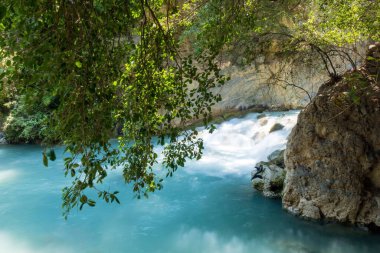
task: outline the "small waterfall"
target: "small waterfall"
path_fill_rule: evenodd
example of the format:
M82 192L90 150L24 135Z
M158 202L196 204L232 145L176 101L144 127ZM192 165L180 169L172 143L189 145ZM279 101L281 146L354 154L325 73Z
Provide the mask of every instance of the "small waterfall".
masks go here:
M203 138L205 147L204 154L201 160L196 162L191 162L186 171L190 173L197 172L215 176L222 176L231 174L240 175L248 175L256 163L266 159L269 154L275 150L285 148L288 136L291 130L296 124L299 111L291 111L286 113L280 112L275 112L265 113L265 116L255 113L249 114L242 118L235 118L218 125L214 133L210 134L205 130L201 131L201 137ZM271 128L277 123L284 125L283 129L276 131L270 133Z

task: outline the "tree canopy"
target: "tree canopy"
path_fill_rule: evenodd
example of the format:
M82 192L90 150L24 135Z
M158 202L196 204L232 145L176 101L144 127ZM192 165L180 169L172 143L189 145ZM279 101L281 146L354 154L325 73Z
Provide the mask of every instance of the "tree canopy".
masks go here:
M362 0L310 0L306 1L288 0L124 0L38 0L24 1L4 0L0 5L0 49L1 61L0 70L2 95L0 99L3 103L15 100L18 104L13 107L13 124L20 127L13 130L16 137L19 128L28 130L24 135L35 134L47 148L43 154L43 163L48 166L49 160L55 160L54 150L50 148L58 142L66 145L65 173L73 178L72 185L63 189L63 208L66 216L73 207L94 206L96 201L86 196L89 190L97 191L98 197L108 202L118 202L117 191L104 190L101 184L106 178L109 171L121 167L124 181L133 185L133 190L139 198L161 188L163 179L157 176L153 168L159 161L154 145L163 145L163 163L169 177L189 159L201 159L203 144L196 129L183 129L192 119L201 119L211 133L214 128L210 123L212 106L222 99L214 90L229 80L222 73L217 60L219 55L239 47L253 60L258 52L280 37L282 51L313 50L322 50L321 57L327 57L322 49L329 46L340 47L354 43L380 39L380 9L378 1ZM44 113L34 119L32 126L15 121L16 117L27 117L36 111ZM109 141L119 129L118 146L112 146ZM33 127L38 124L38 131Z

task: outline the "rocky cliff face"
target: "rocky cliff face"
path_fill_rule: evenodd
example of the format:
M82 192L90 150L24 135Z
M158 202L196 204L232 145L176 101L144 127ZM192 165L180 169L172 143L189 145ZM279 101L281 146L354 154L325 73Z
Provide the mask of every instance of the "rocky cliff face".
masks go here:
M294 55L283 57L278 56L275 49L256 57L252 63L247 64L244 55L239 54L227 56L221 60L223 73L232 78L223 87L215 91L221 94L223 100L215 105L213 108L214 115L219 115L226 111L243 110L251 108L280 109L289 109L302 108L310 102L310 97L314 97L322 83L326 82L329 78L322 60L318 54ZM331 56L331 59L338 73L343 73L353 67L348 60L341 57ZM347 52L355 63L358 64L362 61L359 55L365 54L364 45L359 45ZM357 54L352 52L357 50Z
M292 213L314 219L324 219L362 225L378 229L380 225L380 91L379 74L380 44L371 47L366 66L359 70L346 73L341 80L332 81L321 86L318 93L311 103L300 113L297 124L290 135L285 154L286 177L283 195L283 206Z

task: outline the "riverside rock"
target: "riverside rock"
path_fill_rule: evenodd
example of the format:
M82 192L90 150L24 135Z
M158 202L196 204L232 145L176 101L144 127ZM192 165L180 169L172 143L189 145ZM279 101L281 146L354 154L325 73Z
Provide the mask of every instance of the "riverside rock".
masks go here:
M373 69L375 64L371 64L369 71L365 68L346 73L341 80L331 81L321 86L317 95L312 101L299 115L298 122L290 134L285 155L286 178L282 201L284 208L305 218L333 220L378 229L380 225L380 90L379 80L372 77L380 72ZM380 49L380 45L376 44L376 48L371 47L371 54L373 58Z
M270 133L281 130L285 127L281 124L279 123L275 123L277 124L274 124L271 128L269 132Z
M282 193L285 176L285 171L281 164L283 165L284 155L284 150L275 150L272 154L268 156L268 162L260 162L255 165L255 169L251 172L252 180L252 184L255 189L263 193L264 197L277 198L282 197Z

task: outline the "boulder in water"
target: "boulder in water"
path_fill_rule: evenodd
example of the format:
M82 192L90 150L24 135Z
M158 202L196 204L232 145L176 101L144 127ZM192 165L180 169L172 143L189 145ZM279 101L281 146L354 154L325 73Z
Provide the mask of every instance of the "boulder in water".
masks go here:
M260 118L262 119L258 119L260 120L258 121L260 125L261 126L265 126L268 122L269 121L265 118Z
M270 133L277 131L278 131L284 128L284 125L283 125L279 123L275 123L272 127L269 132Z
M371 230L375 227L380 228L380 103L380 84L379 79L374 79L372 75L377 72L374 68L380 66L368 61L366 67L346 73L340 80L334 80L322 85L317 95L312 101L299 115L297 124L293 129L290 135L285 154L286 176L283 198L283 207L294 213L297 212L302 216L314 219L324 218L324 219L366 226ZM370 49L371 57L375 57L380 48L380 43Z
M268 156L269 162L259 162L255 167L251 174L252 183L254 188L259 191L263 193L264 196L272 198L278 198L282 196L283 185L285 177L285 171L283 167L278 166L279 161L281 161L281 156L283 165L283 158L284 150L277 150Z
M258 115L257 118L258 119L265 118L266 116L266 114L264 113L262 113Z

